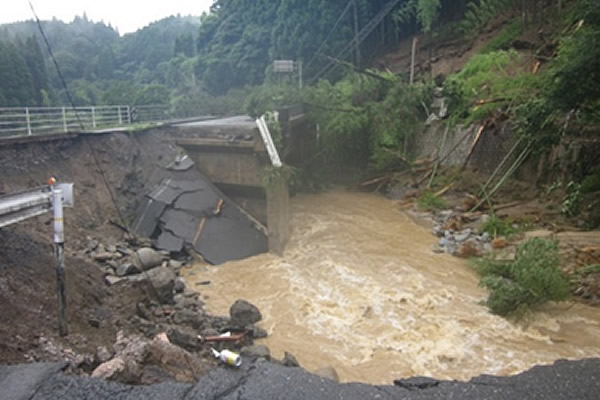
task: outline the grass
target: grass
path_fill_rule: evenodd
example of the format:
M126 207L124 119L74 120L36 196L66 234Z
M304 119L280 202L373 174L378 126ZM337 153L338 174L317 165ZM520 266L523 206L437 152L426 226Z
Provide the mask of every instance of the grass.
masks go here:
M437 196L431 191L424 191L417 199L417 205L420 210L429 211L433 211L446 208L447 206L446 202L441 198Z
M481 51L482 54L489 53L495 51L502 50L506 50L510 47L514 40L518 38L523 32L523 28L521 20L517 19L509 24L503 28L501 32L492 39Z
M503 236L508 236L519 232L519 229L514 227L514 222L511 218L502 219L495 215L492 215L489 219L484 225L482 229L484 232L488 232L492 237Z

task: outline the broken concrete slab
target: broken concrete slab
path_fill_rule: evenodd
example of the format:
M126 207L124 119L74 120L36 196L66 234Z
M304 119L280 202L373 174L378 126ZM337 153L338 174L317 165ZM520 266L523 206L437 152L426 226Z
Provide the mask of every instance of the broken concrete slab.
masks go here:
M180 252L183 248L184 243L184 239L174 235L168 231L162 231L156 240L156 246L161 249L171 252Z
M226 212L226 210L231 208L226 205L222 215L217 218L206 219L204 226L198 240L194 241L194 249L203 256L206 261L212 264L220 264L230 260L234 260L246 258L258 254L268 252L268 241L266 236L247 221L244 221L240 214L234 211Z
M180 190L184 193L200 191L209 189L206 183L201 181L179 180L171 180L168 184L172 189Z
M151 191L148 195L151 199L161 202L165 204L171 204L180 194L180 192L169 185L171 181L169 178L160 184Z
M206 213L202 216L209 216L214 213L220 200L216 193L211 191L204 191L201 193L194 192L190 193L185 193L180 196L179 197L174 204L175 209L191 211L199 214Z
M179 252L188 246L203 257L208 263L219 264L231 260L244 258L268 251L268 241L265 228L256 221L224 194L197 170L174 171L162 170L154 174L160 181L146 197L145 203L140 207L134 228L138 234L142 234L154 239L154 245L159 249L171 252Z
M164 212L167 204L151 199L143 203L137 214L137 217L133 226L134 231L143 236L148 237L152 236L157 227L160 215Z
M194 165L194 162L186 155L181 155L183 156L178 156L173 162L166 166L167 169L172 170L179 171L183 171L191 169Z
M198 218L183 210L177 210L170 208L165 211L165 213L160 217L161 226L161 230L170 232L177 237L181 238L188 243L192 243L198 232L199 227L203 219Z

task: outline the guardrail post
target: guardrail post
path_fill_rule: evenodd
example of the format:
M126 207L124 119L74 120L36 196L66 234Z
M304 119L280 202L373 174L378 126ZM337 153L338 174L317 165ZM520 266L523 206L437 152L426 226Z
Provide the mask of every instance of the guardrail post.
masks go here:
M93 128L96 128L96 120L95 111L95 107L91 107L92 119L92 124Z
M120 106L117 106L118 118L118 124L121 125L122 125L122 121L121 108Z
M131 118L130 107L131 106L127 105L127 116L128 124L131 124Z
M65 276L64 253L64 229L63 218L62 195L62 190L52 187L53 201L54 225L54 244L56 264L57 284L58 310L58 320L59 336L65 336L68 334L68 328L66 314L66 291Z
M26 120L27 128L28 135L32 135L31 123L30 118L29 109L27 106L25 109L26 116Z
M68 128L66 116L66 112L65 107L62 107L62 115L63 125L63 129L65 133L68 132Z

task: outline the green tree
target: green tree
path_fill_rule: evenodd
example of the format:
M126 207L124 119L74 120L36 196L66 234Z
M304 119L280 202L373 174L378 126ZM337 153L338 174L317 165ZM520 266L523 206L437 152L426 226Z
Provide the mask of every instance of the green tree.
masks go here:
M32 78L34 102L31 104L40 105L44 105L44 97L43 92L49 92L49 85L47 72L43 54L37 40L34 36L30 36L26 40L21 50L23 56Z
M24 59L16 47L11 43L0 41L0 98L3 102L2 106L26 106L35 104L33 80L26 63Z

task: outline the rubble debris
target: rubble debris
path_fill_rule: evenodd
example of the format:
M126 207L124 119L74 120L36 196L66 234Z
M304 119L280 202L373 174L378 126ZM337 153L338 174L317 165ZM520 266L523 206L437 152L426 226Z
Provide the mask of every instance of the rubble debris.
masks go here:
M480 256L492 252L492 247L491 238L488 232L479 232L477 227L481 226L480 220L485 218L486 215L477 216L469 215L467 219L462 213L451 210L444 210L436 213L434 219L433 234L439 238L438 243L432 247L432 251L436 253L447 253L456 256L466 258ZM472 226L464 227L465 218Z
M193 382L201 375L206 372L205 367L196 357L187 351L171 343L163 337L159 336L150 341L139 336L126 336L122 331L117 334L117 341L114 346L115 357L101 364L93 371L91 376L131 384L150 384L165 380L165 377L182 382Z

